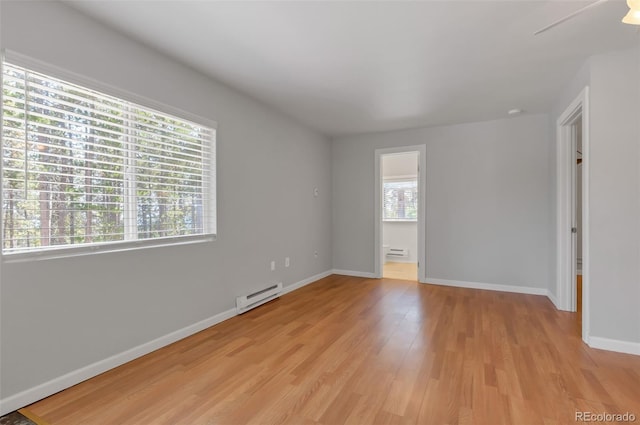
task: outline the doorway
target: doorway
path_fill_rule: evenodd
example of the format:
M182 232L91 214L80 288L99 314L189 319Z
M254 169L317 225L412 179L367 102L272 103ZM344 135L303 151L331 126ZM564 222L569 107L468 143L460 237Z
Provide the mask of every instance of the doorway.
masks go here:
M573 177L574 182L573 186L574 210L574 225L576 242L575 245L576 269L576 293L575 298L576 312L581 315L582 309L582 236L583 232L582 225L582 158L582 115L580 115L574 124L576 137L575 138L575 160L576 164L575 173Z
M588 235L589 211L589 141L588 86L580 94L561 115L557 123L556 151L557 155L557 273L556 277L557 291L556 306L561 310L576 312L581 316L582 338L587 343L589 335L589 239Z
M375 277L419 281L424 282L425 270L425 219L425 146L410 146L400 148L380 149L376 150L375 197Z

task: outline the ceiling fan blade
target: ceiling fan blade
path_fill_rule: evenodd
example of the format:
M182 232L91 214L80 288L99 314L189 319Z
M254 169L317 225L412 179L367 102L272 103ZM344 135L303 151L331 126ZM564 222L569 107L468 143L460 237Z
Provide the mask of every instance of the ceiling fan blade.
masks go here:
M609 0L596 0L596 1L580 9L579 9L572 13L535 32L534 35L537 35L550 29L564 22L569 20L582 13L594 7L603 4Z

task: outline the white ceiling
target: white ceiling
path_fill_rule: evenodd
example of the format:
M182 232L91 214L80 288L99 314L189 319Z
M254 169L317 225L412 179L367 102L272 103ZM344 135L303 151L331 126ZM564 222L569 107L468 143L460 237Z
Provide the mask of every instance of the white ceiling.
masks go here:
M140 41L269 105L328 135L336 135L502 118L508 109L517 107L529 112L547 112L562 88L590 55L637 45L640 39L636 27L619 23L627 9L623 0L612 0L538 36L532 32L590 3L579 1L406 1L193 1L185 0L99 1L66 1L73 7Z

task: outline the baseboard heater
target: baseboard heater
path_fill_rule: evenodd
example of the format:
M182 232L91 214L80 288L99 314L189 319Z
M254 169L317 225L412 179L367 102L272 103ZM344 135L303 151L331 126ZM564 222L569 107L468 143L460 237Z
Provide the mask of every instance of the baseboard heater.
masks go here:
M398 257L407 258L409 255L409 250L406 248L389 248L389 249L387 253L387 257Z
M259 306L267 302L279 297L283 290L283 285L281 282L244 296L240 296L236 298L236 305L237 313L240 314Z

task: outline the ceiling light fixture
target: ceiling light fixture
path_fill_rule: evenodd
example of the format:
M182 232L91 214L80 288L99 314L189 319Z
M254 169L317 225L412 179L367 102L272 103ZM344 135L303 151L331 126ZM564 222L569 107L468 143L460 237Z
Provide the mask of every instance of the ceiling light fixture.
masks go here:
M640 0L627 0L627 4L630 9L628 13L623 17L622 22L628 24L636 25L640 25Z
M514 116L512 115L517 115L522 113L522 110L520 109L515 108L508 111L508 114Z

